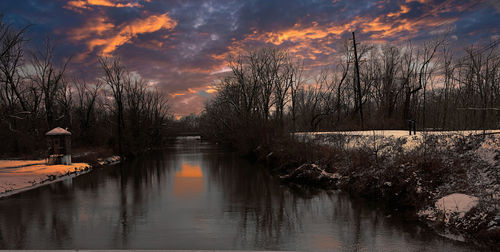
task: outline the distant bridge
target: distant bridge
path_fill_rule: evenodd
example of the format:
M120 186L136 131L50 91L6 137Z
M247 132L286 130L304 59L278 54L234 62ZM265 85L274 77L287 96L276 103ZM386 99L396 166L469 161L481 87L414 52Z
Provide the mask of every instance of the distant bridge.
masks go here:
M201 136L201 133L196 131L189 131L187 132L177 132L173 135L178 136Z

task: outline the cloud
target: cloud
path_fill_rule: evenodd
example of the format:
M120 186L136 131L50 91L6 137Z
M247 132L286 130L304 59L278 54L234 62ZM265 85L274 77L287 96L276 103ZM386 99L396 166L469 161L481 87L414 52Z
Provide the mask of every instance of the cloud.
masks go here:
M387 14L387 17L398 17L409 12L410 10L410 8L409 7L405 5L401 5L399 11L393 12Z
M341 35L352 30L352 29L359 21L355 20L351 22L343 24L337 24L333 23L320 25L319 23L315 22L308 24L297 23L290 27L286 27L271 31L260 31L256 30L239 40L235 40L228 46L226 51L221 54L217 54L211 55L214 60L224 60L230 55L234 55L249 48L257 46L272 45L279 46L288 50L288 52L299 58L304 59L314 60L323 55L329 55L336 52L336 49L332 46L341 39Z
M188 95L180 96L171 99L170 102L172 111L177 115L183 116L188 115L192 113L199 113L203 110L205 102L209 99L206 97L194 94L186 94Z
M151 15L143 19L136 19L124 24L118 26L111 23L107 18L101 17L97 17L93 19L89 19L85 26L70 31L72 41L85 41L89 51L93 51L97 49L99 55L108 56L112 54L118 47L128 42L140 34L151 33L161 30L173 30L177 25L177 21L171 18L168 13L166 13L159 15ZM157 41L153 43L162 46L162 41Z
M115 7L119 8L128 7L142 7L142 5L137 2L118 1L104 0L72 0L67 2L67 4L63 7L65 8L76 11L80 12L80 9L92 9L92 6L107 7Z
M313 22L311 26L307 27L296 23L293 27L279 31L265 33L260 36L264 41L272 44L279 45L286 41L295 42L305 40L309 40L322 39L328 36L333 35L339 35L351 28L352 24L325 26L319 26L317 22Z
M107 32L112 31L115 27L115 25L107 20L107 18L103 17L97 17L88 20L84 27L73 29L70 33L72 34L71 39L75 41L79 41L87 39L93 36L104 36Z
M486 4L487 3L493 7L496 11L498 13L500 13L500 2L497 0L486 0Z
M451 0L435 2L428 0L419 0L396 4L391 1L378 2L375 6L369 3L363 4L359 3L357 12L351 10L352 6L347 2L335 2L334 5L338 4L338 10L333 18L320 15L313 16L308 13L302 17L296 17L296 22L291 24L281 22L277 24L257 25L239 38L235 36L222 52L210 55L213 60L222 62L230 56L254 47L272 45L287 49L291 54L303 60L307 69L313 70L325 67L333 63L332 57L338 57L338 50L343 50L345 40L351 38L351 32L355 31L359 40L365 43L381 44L393 41L400 42L407 40L439 35L443 33L454 31L455 23L459 18L456 14L473 7L473 3L459 3ZM249 15L248 19L256 17Z
M215 75L223 73L231 72L232 70L231 68L227 66L223 66L221 69L211 72L210 75Z
M378 17L373 20L362 25L361 26L361 31L365 33L371 33L370 38L374 39L395 38L400 38L397 40L403 40L410 39L419 35L418 32L424 30L431 28L437 29L440 27L452 24L459 19L456 17L449 17L445 18L435 17L430 17L426 19L418 19L414 20L410 19L405 19L397 20L392 22L386 19L380 18L382 17ZM431 34L435 33L433 29L429 29Z

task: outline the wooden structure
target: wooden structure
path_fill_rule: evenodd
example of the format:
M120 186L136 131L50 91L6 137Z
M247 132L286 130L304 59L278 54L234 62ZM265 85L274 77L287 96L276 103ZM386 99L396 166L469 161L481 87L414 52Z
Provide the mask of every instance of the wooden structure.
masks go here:
M47 164L58 164L71 165L71 133L63 128L58 127L49 131L45 134L47 139L48 149L48 155Z

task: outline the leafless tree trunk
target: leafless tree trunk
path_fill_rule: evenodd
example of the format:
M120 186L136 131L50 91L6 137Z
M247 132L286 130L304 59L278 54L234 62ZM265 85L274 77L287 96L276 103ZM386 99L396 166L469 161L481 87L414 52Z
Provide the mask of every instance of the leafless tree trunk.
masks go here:
M294 79L291 84L290 87L291 110L292 122L292 131L295 132L297 128L297 107L298 99L297 92L302 89L303 85L303 64L298 64L294 71Z
M24 51L23 47L25 41L24 34L28 27L27 26L19 30L14 29L8 24L4 23L0 15L0 102L0 120L7 123L10 131L16 131L15 122L16 119L24 119L33 112L29 107L26 95L26 91L21 86L24 80L20 70L23 63L24 55ZM34 102L32 104L36 105L38 103Z
M91 85L84 81L78 80L74 80L74 88L76 91L77 103L77 107L76 111L79 118L80 131L82 139L87 139L89 132L92 127L91 122L95 108L102 82L98 80L95 84Z
M101 57L98 59L104 72L103 82L112 90L112 93L116 107L115 109L116 115L116 124L118 135L118 149L120 156L123 156L123 131L125 126L124 119L124 94L126 85L129 80L124 66L121 63L118 58L103 58Z
M44 105L47 124L48 128L53 128L55 121L55 107L57 100L58 91L62 88L64 74L66 67L70 60L70 58L64 61L61 67L56 67L54 63L54 48L49 38L47 38L43 49L37 52L32 54L32 59L31 63L34 69L34 73L30 77L31 81L36 84L41 91L43 96Z

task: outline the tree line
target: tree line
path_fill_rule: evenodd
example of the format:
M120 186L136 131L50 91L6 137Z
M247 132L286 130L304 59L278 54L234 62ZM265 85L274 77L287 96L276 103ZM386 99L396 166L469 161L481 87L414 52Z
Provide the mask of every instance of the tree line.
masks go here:
M201 117L201 128L205 130L205 134L216 139L222 139L245 146L253 146L272 139L278 133L301 131L380 129L406 129L409 120L416 120L418 130L453 130L498 128L500 120L500 52L498 48L498 40L482 46L470 46L461 51L452 50L446 38L439 38L416 45L409 41L401 45L380 45L358 44L356 57L352 41L346 41L330 66L312 74L305 74L307 67L287 51L273 47L266 47L241 53L229 59L230 73L218 82L218 94L206 105ZM362 108L364 116L359 116Z
M26 31L29 27L18 29L0 19L0 137L2 141L0 152L7 155L18 153L29 153L38 152L42 155L46 149L44 132L56 127L68 128L72 133L73 147L98 147L111 148L122 155L130 155L162 144L163 137L168 134L167 127L171 119L167 98L162 92L151 86L143 79L127 70L118 58L114 57L109 58L99 57L98 61L101 69L101 75L90 82L68 74L67 67L71 60L70 56L58 61L55 56L55 47L50 39L46 39L42 48L35 50L27 46Z
M228 59L231 72L218 81L218 93L206 105L203 113L197 118L190 117L176 124L195 132L201 130L206 137L238 143L242 146L255 146L265 141L270 141L279 134L298 131L376 129L405 129L409 120L416 120L418 129L454 130L498 128L500 113L500 54L497 40L483 46L471 45L462 51L453 50L446 39L435 39L416 45L410 42L399 45L386 44L382 45L359 44L355 54L352 41L346 41L328 67L312 74L307 65L285 50L272 46L243 52ZM172 131L173 121L168 109L168 99L163 93L148 85L146 81L128 71L118 58L98 58L102 74L90 82L70 75L67 70L71 57L56 57L54 44L48 38L41 49L34 50L27 46L26 31L29 27L18 29L0 19L0 136L3 143L0 147L0 153L27 153L45 148L44 133L56 126L67 128L73 133L74 146L105 146L123 154L138 152L161 144L163 137Z

